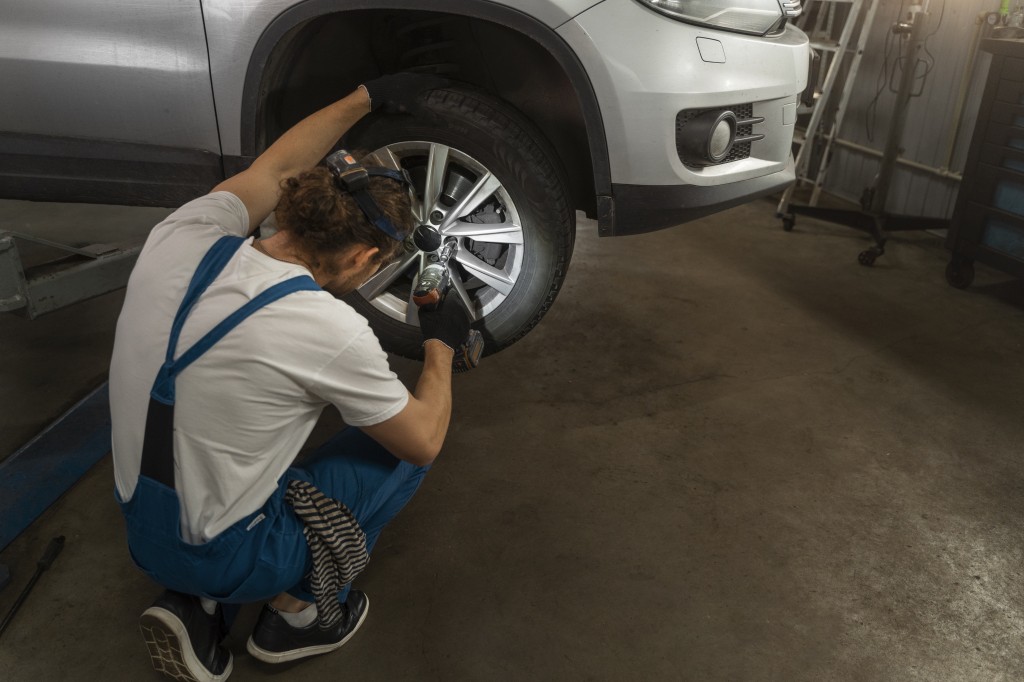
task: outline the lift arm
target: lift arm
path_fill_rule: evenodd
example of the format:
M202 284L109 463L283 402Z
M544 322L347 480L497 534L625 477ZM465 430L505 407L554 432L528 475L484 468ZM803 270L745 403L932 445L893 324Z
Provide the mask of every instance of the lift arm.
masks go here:
M76 248L16 233L0 231L0 312L16 312L32 319L44 314L124 287L142 247L142 241L99 245ZM27 268L23 264L15 239L22 239L65 251L70 255L57 261Z

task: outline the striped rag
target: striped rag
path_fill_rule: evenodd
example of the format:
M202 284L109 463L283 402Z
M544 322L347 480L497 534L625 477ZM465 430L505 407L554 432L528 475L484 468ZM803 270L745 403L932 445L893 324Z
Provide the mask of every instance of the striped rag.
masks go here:
M369 560L365 535L351 511L341 502L327 497L315 486L305 481L290 480L284 497L304 524L304 534L311 551L313 567L310 576L310 590L314 596L318 611L320 627L326 629L334 625L343 615L337 594L365 568Z

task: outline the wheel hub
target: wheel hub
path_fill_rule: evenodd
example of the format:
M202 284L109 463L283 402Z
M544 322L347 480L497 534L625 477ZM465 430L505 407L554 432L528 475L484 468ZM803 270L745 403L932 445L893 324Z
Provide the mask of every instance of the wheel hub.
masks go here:
M422 251L428 253L434 252L441 246L443 239L439 230L432 226L426 225L420 225L415 230L413 236L413 240L416 246Z

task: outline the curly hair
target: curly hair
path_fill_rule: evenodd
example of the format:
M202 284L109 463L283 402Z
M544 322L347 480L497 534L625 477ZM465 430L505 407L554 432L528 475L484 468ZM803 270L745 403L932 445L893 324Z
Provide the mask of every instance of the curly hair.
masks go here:
M401 254L403 243L392 238L369 222L352 196L337 186L329 169L319 166L282 181L282 192L275 213L279 229L290 232L314 261L320 261L319 255L335 254L356 243L379 248L377 259L386 264ZM369 191L380 208L400 232L409 233L413 223L408 192L402 184L386 177L370 176Z

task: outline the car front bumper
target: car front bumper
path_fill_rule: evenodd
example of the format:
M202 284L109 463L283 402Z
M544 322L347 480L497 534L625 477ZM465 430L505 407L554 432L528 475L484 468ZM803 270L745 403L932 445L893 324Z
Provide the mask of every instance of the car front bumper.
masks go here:
M598 223L600 236L620 236L649 232L682 224L784 189L795 179L793 162L791 157L780 171L748 179L711 186L691 185L648 185L612 184L612 196L598 196Z
M611 195L598 197L601 235L630 234L658 229L697 218L779 189L793 180L791 147L799 98L807 82L809 58L808 38L798 29L788 25L779 36L757 37L703 28L669 18L635 2L605 2L594 7L557 29L585 66L598 100L605 131L610 164ZM677 148L677 117L686 110L731 109L743 106L761 121L753 125L753 135L764 136L749 144L749 156L702 168L684 163ZM705 47L710 44L716 46L713 55Z

